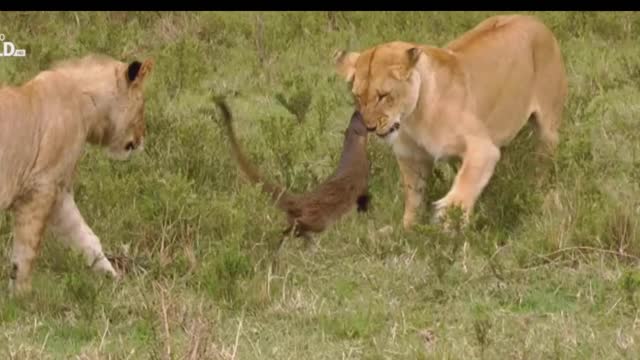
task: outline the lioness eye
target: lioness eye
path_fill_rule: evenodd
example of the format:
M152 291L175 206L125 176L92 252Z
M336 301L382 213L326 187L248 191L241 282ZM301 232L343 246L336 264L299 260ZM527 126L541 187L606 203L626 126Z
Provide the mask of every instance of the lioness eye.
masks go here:
M378 97L378 101L381 101L385 99L389 94L390 93L384 93L380 94L379 92Z

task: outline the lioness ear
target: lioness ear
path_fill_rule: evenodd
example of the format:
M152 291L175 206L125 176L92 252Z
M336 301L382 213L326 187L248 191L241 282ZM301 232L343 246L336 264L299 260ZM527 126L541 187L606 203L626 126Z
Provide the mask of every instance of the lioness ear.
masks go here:
M130 86L136 86L142 83L148 74L153 68L154 62L152 59L146 59L143 64L138 61L134 61L130 63L127 69L126 74L127 80Z
M334 53L334 65L336 70L338 74L344 78L347 82L351 82L355 74L355 64L360 55L359 53L355 52L347 52L343 50L339 50Z
M411 72L419 60L423 52L420 48L415 47L407 50L406 55L407 66L399 66L392 70L392 74L396 79L401 80L406 80L410 77Z
M133 61L133 62L129 64L126 74L128 83L130 83L134 81L137 76L142 65L143 64L138 61Z
M407 69L412 69L417 63L419 59L422 54L422 50L416 47L407 50L408 65Z

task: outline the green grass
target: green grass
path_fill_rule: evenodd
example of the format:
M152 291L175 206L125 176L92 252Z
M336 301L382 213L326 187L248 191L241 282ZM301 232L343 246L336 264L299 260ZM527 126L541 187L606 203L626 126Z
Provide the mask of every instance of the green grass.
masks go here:
M303 249L301 242L287 241L277 265L270 271L270 254L286 221L265 196L239 178L219 127L200 110L210 108L210 92L227 94L237 120L238 132L252 158L268 177L303 192L331 173L338 159L344 130L352 109L345 83L333 73L331 55L336 48L360 49L394 39L442 45L493 13L348 12L344 13L0 13L6 39L27 50L27 57L0 60L1 82L15 84L29 79L53 61L99 51L127 61L152 56L158 61L147 90L148 137L143 155L127 163L110 162L97 148L89 149L82 162L76 189L78 205L108 252L126 259L126 278L118 284L88 273L79 257L48 236L40 253L31 296L18 303L0 290L0 357L20 359L158 359L325 359L632 359L639 353L640 251L640 133L637 126L640 115L640 15L632 13L538 13L559 38L571 83L559 150L545 181L539 185L534 175L534 133L527 127L505 153L488 188L479 201L472 228L453 239L426 225L432 210L424 207L422 224L410 233L402 230L403 195L398 169L390 149L376 139L370 143L372 210L366 215L352 214L317 239L316 250ZM453 178L452 169L440 164L427 189L427 204L446 193ZM9 214L0 217L0 255L8 260L11 243ZM0 279L8 280L7 266L0 269ZM378 231L389 224L392 231Z

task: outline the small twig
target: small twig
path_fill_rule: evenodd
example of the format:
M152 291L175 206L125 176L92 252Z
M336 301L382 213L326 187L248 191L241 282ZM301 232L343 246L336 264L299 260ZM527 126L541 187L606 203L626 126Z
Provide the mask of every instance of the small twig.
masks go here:
M490 265L490 263L498 254L503 249L509 246L509 244L506 245L501 247L500 247L490 256L488 260L477 273L478 274L482 273L485 269L486 267ZM487 276L470 276L465 282L458 286L458 289L467 284L473 280L485 277ZM502 279L495 274L495 268L494 270L492 266L492 275L496 277L498 277L499 280L503 281L503 279Z
M191 350L190 351L189 359L193 360L199 358L200 352L200 347L203 342L204 350L206 354L206 333L203 341L202 330L206 325L202 322L203 313L202 308L203 304L203 300L201 299L198 305L198 313L196 318L192 324L190 329L191 330L187 331L183 324L183 329L188 333L190 338L191 338L190 345Z
M586 246L577 246L573 247L570 247L559 249L548 254L540 256L542 257L548 258L555 255L566 252L575 251L589 251L599 253L614 255L620 256L632 259L636 261L640 261L640 257L616 251Z
M262 16L259 14L255 16L255 39L256 53L257 51L259 61L261 66L264 66L266 59L266 52L264 44L264 24Z
M606 313L606 315L609 315L615 308L622 299L623 298L619 298L614 304Z
M238 345L242 327L244 315L244 310L243 310L239 323L236 335L234 347L232 355L232 359L235 359L236 357Z
M171 353L170 338L171 340L169 329L167 312L167 308L165 302L164 289L158 285L157 286L160 290L160 295L161 307L163 318L163 323L165 335L166 347L166 351L167 359L171 359Z
M126 359L128 360L128 359L132 358L132 357L135 353L135 349L132 349L129 353Z
M195 340L195 344L193 345L192 350L190 355L190 359L193 360L197 359L200 342L200 339L199 332L196 333L196 325L195 322L192 326L191 336L193 336Z
M466 263L467 257L468 243L466 240L463 245L463 258L462 265L464 273L468 273L468 269Z
M574 247L570 247L559 249L550 253L542 255L537 255L541 258L545 259L547 262L542 264L514 269L505 271L504 274L507 275L518 273L527 272L554 265L570 262L572 260L551 260L550 257L564 252L577 251L588 251L605 254L620 256L632 259L636 261L640 261L640 258L636 256L605 249L586 246L576 246ZM463 283L458 286L458 289L466 285L472 281L483 279L489 277L489 275L472 276ZM488 265L488 263L483 265L483 267L476 274L481 274ZM492 260L504 246L496 251L491 257Z
M50 334L50 332L47 332L47 333L44 340L40 350L40 356L42 356L42 354L44 351L45 347L47 343L48 338Z
M98 351L102 351L102 349L104 345L106 335L108 331L109 325L109 320L107 320L107 323L104 331L102 335L100 345L99 343Z
M284 302L286 298L286 288L288 275L291 273L291 269L287 269L287 271L284 276L282 286L283 284L282 291L282 301Z
M574 260L559 260L555 261L549 261L545 263L537 265L519 268L508 271L508 273L516 273L527 272L541 268L547 267L553 265L558 265L560 264L572 262Z

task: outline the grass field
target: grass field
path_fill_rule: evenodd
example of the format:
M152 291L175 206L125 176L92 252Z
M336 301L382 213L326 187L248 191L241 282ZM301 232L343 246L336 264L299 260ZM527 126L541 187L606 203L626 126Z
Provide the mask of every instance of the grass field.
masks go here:
M494 13L401 13L3 13L0 20L6 39L27 50L26 58L0 58L0 81L13 84L27 80L56 60L98 51L127 61L153 55L157 64L147 88L148 135L143 155L126 163L112 162L97 148L87 150L76 185L76 202L108 252L119 257L126 276L119 284L89 273L78 255L65 249L52 235L45 240L34 276L34 293L18 302L0 290L0 357L14 359L590 359L633 359L640 353L640 223L640 86L640 13L536 13L558 36L566 62L570 90L558 153L545 180L539 184L534 174L534 133L528 127L505 152L492 181L481 198L471 228L452 239L427 225L432 209L424 207L422 225L410 232L402 230L403 197L399 171L389 147L374 138L370 145L372 208L368 215L352 214L317 239L315 249L305 249L300 241L288 241L274 269L269 256L286 222L266 197L239 177L219 127L208 113L210 93L225 93L237 118L238 133L251 156L268 177L302 192L332 173L341 150L342 135L352 111L348 89L331 67L331 55L336 48L361 49L384 41L401 40L442 45ZM0 216L1 281L7 286L11 240L10 215ZM453 171L442 163L428 185L427 204L448 191Z

